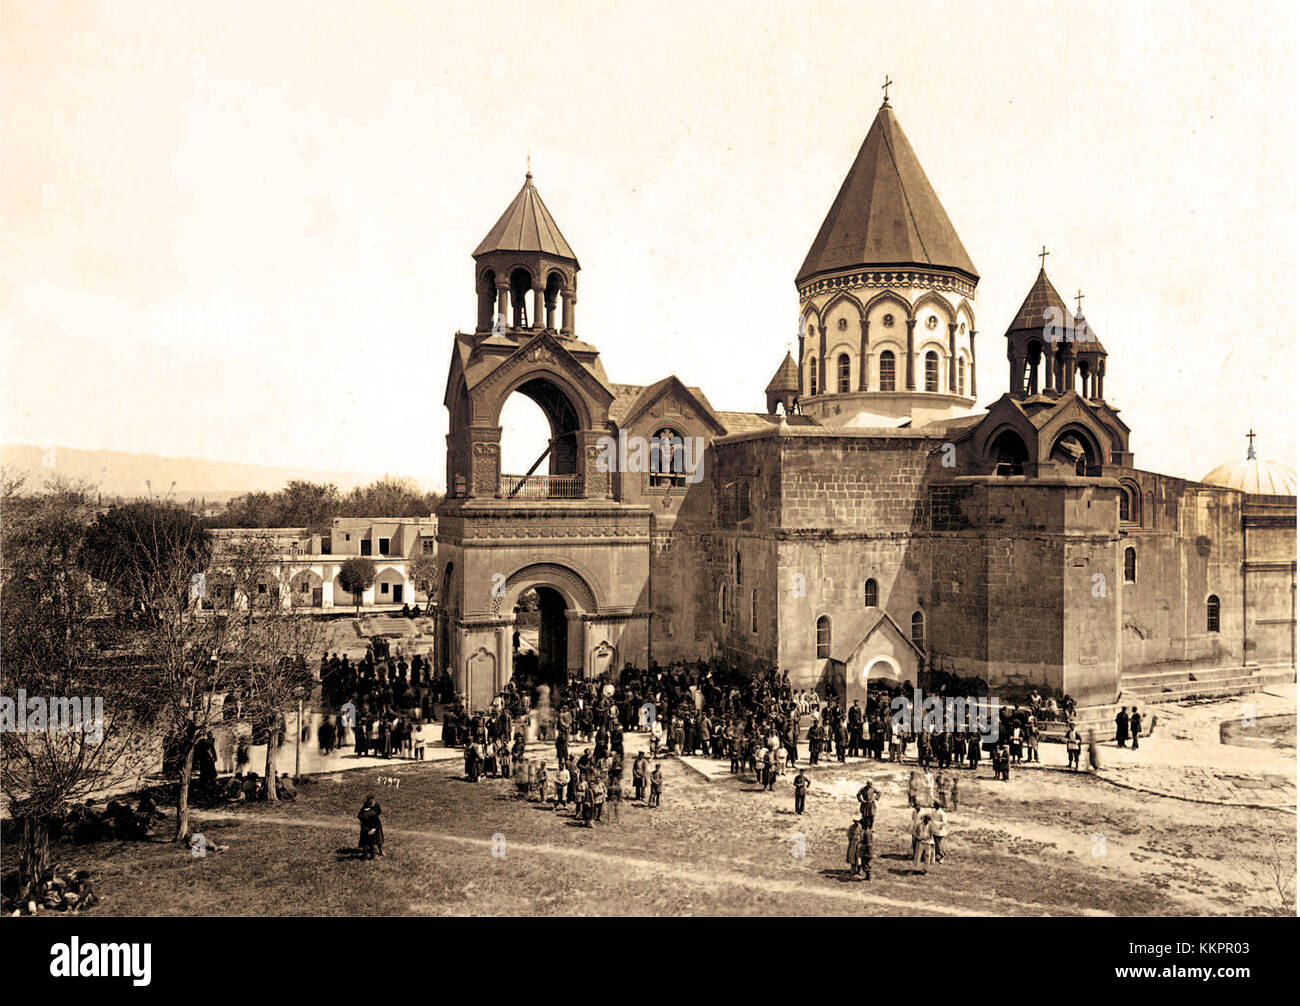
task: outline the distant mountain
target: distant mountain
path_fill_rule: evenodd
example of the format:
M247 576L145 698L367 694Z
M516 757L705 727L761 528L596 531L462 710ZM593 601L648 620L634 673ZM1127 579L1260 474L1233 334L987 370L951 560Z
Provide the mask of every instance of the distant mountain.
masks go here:
M234 495L254 491L274 491L295 479L333 483L343 491L375 481L383 473L363 473L231 463L191 458L178 458L104 450L86 450L57 446L52 448L29 445L0 445L0 462L6 474L26 474L28 487L38 488L55 475L88 482L105 495L130 498L157 495L185 502L192 498L205 498L210 502L224 502Z

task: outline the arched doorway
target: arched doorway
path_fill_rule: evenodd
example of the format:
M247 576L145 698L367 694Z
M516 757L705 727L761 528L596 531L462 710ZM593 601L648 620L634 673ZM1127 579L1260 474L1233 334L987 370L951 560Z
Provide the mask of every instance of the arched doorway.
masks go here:
M1096 477L1101 476L1101 458L1099 449L1094 440L1079 430L1068 429L1060 434L1053 443L1050 453L1051 462L1059 466L1074 469L1074 473L1079 476Z
M586 673L585 652L587 645L585 617L598 611L596 596L586 580L574 570L557 563L538 563L519 570L508 578L501 599L493 601L493 615L511 611L516 621L509 650L513 665L506 670L518 678L521 689L527 684L558 684Z

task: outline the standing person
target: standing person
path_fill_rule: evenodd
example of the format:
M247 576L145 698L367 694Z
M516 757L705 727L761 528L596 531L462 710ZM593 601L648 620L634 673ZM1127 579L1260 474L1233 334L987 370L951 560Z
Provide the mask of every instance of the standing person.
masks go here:
M634 799L640 801L645 799L647 782L648 762L644 752L639 752L634 760L633 773Z
M1071 771L1078 771L1082 744L1080 736L1076 728L1072 725L1067 729L1065 737L1068 765Z
M614 824L618 823L620 808L623 796L622 779L621 772L610 772L606 804L607 823Z
M650 794L648 806L656 808L660 807L663 785L662 767L656 763L653 773L650 778Z
M381 818L382 808L372 795L367 795L357 816L360 824L360 838L359 845L363 858L371 861L376 855L383 856L383 831Z
M1039 763L1039 732L1035 718L1031 715L1025 723L1025 742L1028 762Z
M591 817L593 823L598 822L603 823L603 811L607 795L607 784L601 773L597 772L590 785L592 810Z
M880 794L870 780L858 791L857 798L859 805L860 816L867 830L873 829L875 809Z
M1115 737L1116 745L1121 748L1125 746L1128 738L1129 726L1129 718L1122 706L1115 716L1116 730Z
M548 787L548 768L544 761L543 761L538 768L535 779L535 783L539 794L539 801L545 803L547 799Z
M849 867L850 875L855 878L860 876L861 846L864 830L864 826L860 820L854 819L851 823L848 830L848 844L846 852L846 863Z
M555 778L555 801L554 808L557 812L562 807L567 808L567 795L570 783L570 775L566 762L559 762Z
M801 767L798 772L793 781L795 805L795 814L802 815L804 811L807 791L810 783L808 778Z
M972 733L967 740L967 757L970 770L974 771L978 770L980 760L982 753L982 738L980 734L976 733Z
M943 841L948 832L946 813L940 803L936 801L933 805L931 816L930 827L933 843L933 853L936 864L942 863L944 858Z
M1137 750L1139 746L1139 737L1141 732L1142 724L1141 718L1137 706L1133 706L1131 714L1129 718L1129 730L1132 740L1132 749Z
M918 872L929 858L932 847L932 836L929 813L924 811L919 807L914 807L912 820L913 864L913 870Z
M425 760L426 742L424 723L417 723L413 729L413 742L414 758L417 760Z

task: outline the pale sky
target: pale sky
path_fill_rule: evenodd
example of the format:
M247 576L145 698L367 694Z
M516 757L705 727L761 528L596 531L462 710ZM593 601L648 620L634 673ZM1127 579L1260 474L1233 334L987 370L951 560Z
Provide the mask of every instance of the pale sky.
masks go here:
M447 416L442 402L453 332L475 325L472 251L519 189L530 151L536 185L579 258L577 335L598 346L611 381L646 384L671 372L704 390L716 409L762 411L764 388L797 331L796 273L879 106L886 72L896 114L980 273L977 312L980 405L1007 390L1004 332L1049 247L1048 274L1068 303L1081 287L1088 320L1110 353L1105 392L1130 426L1137 466L1191 478L1243 453L1252 426L1261 456L1296 463L1296 26L1292 3L709 3L154 2L68 3L0 1L3 179L0 189L0 336L4 340L2 440L269 464L397 473L442 486ZM530 463L535 435L505 451L506 468Z

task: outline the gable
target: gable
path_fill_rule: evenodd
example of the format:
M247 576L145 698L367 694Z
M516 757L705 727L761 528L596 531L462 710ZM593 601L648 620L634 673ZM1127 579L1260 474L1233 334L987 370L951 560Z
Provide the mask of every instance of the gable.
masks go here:
M716 435L725 435L727 431L699 389L688 388L677 377L670 376L644 389L622 417L621 425L629 429L643 414L657 420L677 415L695 415L713 430Z

